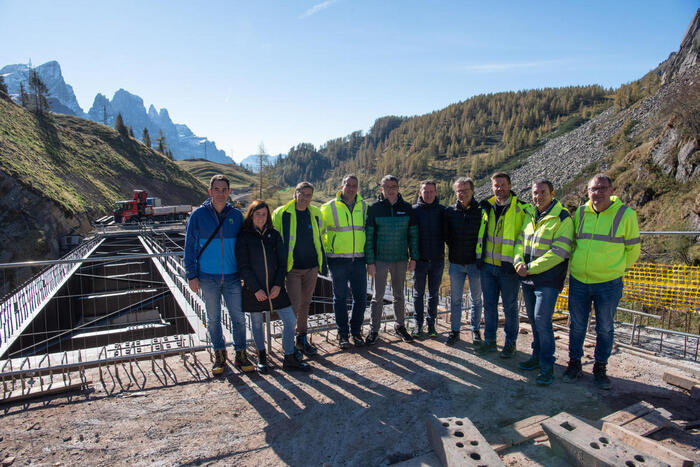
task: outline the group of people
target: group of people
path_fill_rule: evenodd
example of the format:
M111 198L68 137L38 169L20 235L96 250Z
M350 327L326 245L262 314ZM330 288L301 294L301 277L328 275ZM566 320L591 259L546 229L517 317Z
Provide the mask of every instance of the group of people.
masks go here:
M450 331L444 343L454 346L460 339L464 289L467 279L472 342L479 356L497 351L498 305L500 298L505 318L505 340L499 355L503 358L515 357L519 327L518 294L521 288L533 335L531 358L517 364L521 370L540 370L535 382L540 385L552 384L555 348L552 321L555 305L569 272L569 362L561 380L574 383L582 373L581 357L592 303L596 312L595 384L605 390L612 386L605 370L612 349L615 313L622 294L622 275L640 256L640 239L636 213L613 195L613 181L604 174L595 175L587 185L589 200L572 214L554 197L554 185L544 178L532 182L532 204L524 202L512 191L510 176L500 171L490 177L493 196L478 203L474 198L474 180L461 176L454 181L455 205L440 205L435 181L422 181L416 204L411 205L400 196L398 179L392 175L382 177L379 198L370 205L358 194L359 180L354 174L345 176L335 197L318 208L312 205L313 185L303 181L295 187L294 199L272 212L264 201L254 200L244 216L228 204L229 181L220 174L211 178L209 199L191 215L186 229L185 264L190 287L195 293L201 288L207 311L208 328L215 354L213 373L222 374L227 357L220 324L222 295L231 316L235 354L234 365L247 372L257 369L246 357L244 311L250 313L254 341L258 350L257 371L268 371L262 328L262 310L276 311L283 323L284 369L310 371L301 354L311 357L318 353L307 337L308 313L318 273L330 272L339 348L348 349L378 342L388 276L391 280L396 335L406 342L422 337L425 323L428 337L437 337L435 326L447 244L450 282ZM404 286L407 272L413 273L414 323L411 332L406 329ZM368 274L374 278L369 334L363 336ZM348 314L348 290L353 300ZM483 307L484 335L480 332Z

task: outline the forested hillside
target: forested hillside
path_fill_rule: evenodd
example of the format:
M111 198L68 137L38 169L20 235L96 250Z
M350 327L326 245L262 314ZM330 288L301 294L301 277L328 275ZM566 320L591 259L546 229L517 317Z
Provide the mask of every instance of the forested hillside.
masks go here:
M403 184L411 185L421 178L432 177L444 181L439 190L443 196L449 195L449 181L457 175L470 174L476 178L482 177L497 168L515 167L520 159L539 146L544 140L572 130L613 104L613 92L598 86L586 86L499 93L477 96L426 115L407 118L391 116L378 119L368 133L355 132L345 137L332 140L317 149L313 145L305 143L291 149L287 158L279 161L275 168L277 175L290 185L305 179L324 186L334 187L342 173L355 172L370 180L362 189L370 189L384 173L392 173L406 179Z

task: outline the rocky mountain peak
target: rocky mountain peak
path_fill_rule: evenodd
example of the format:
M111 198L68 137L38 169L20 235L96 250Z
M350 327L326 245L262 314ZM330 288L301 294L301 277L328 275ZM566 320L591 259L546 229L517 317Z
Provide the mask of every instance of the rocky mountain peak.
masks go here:
M34 68L34 69L47 87L49 96L48 99L51 110L55 112L84 117L85 115L83 110L78 103L72 87L65 82L62 73L60 65L57 61L50 61ZM29 77L32 68L26 64L14 64L3 67L0 72L4 77L10 95L17 101L19 100L20 86L21 82L27 90Z
M700 10L699 8L690 23L682 40L679 50L671 54L667 60L660 65L660 71L662 75L662 81L665 83L677 74L681 74L694 66L700 60Z

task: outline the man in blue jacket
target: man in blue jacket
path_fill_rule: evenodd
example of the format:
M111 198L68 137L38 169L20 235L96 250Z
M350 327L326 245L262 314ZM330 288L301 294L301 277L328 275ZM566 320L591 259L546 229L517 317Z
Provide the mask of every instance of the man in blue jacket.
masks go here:
M187 280L192 291L196 293L201 289L207 312L207 326L215 356L215 361L211 372L216 375L223 373L227 356L221 326L221 298L223 295L231 320L233 340L236 353L234 365L243 371L254 371L254 367L247 358L245 353L246 337L245 321L241 303L241 285L235 257L235 243L243 221L242 213L227 202L230 194L229 181L224 175L216 175L211 178L209 191L210 198L192 213L187 224L184 256Z

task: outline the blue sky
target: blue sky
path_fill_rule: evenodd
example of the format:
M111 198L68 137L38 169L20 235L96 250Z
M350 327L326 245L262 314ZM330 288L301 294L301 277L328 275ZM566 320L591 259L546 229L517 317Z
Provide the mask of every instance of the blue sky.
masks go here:
M639 78L676 50L698 6L697 0L637 1L364 1L354 0L268 1L40 1L0 0L0 65L58 60L66 81L74 87L79 104L87 111L98 91L110 97L121 87L142 97L147 107L167 108L174 122L187 124L197 135L206 136L238 161L255 152L262 141L268 153L278 154L303 141L318 145L356 130L368 131L376 118L387 115L412 115L428 113L477 94L536 88L591 84L613 87Z

